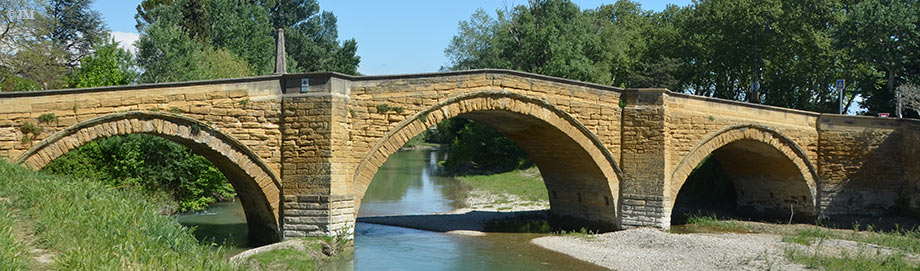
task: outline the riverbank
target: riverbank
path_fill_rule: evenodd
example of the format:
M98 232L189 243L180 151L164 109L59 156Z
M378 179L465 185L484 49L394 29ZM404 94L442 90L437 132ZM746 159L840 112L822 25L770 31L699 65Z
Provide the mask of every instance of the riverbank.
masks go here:
M0 270L251 270L255 266L231 264L227 259L226 248L216 244L199 242L186 227L182 226L173 217L161 214L161 204L144 193L125 189L116 189L93 180L78 180L29 170L0 159ZM313 260L293 255L276 255L263 262L273 267L282 266L296 266L300 263Z
M626 270L808 270L814 269L835 270L916 270L920 265L920 234L917 230L897 232L882 232L829 229L820 226L796 224L776 224L740 221L724 221L709 217L700 217L686 225L671 230L680 234L649 228L641 228L587 236L555 236L532 239L533 244L611 269Z

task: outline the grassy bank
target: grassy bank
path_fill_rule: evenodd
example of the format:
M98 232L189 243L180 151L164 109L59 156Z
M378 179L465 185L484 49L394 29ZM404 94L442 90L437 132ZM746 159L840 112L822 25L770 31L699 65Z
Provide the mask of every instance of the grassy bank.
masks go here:
M14 232L15 222L8 210L5 201L2 200L0 210L0 270L24 270L29 268L28 261L28 252L26 251L26 247L21 241L17 239Z
M524 170L516 170L503 173L488 175L473 175L456 177L457 179L477 190L481 190L500 195L505 194L516 196L523 200L536 202L548 200L547 190L539 171L535 166Z
M141 193L114 189L94 181L74 180L29 170L0 160L0 197L6 198L3 208L8 214L2 223L19 227L18 234L4 234L4 237L11 237L13 242L31 239L26 245L46 250L53 256L50 268L71 270L75 269L98 270L129 269L154 270L223 270L235 268L224 260L219 248L202 245L184 228L171 217L160 215L158 205L150 202ZM35 260L30 260L29 264L35 267Z
M714 216L690 216L687 224L676 228L671 232L690 233L706 233L723 232L746 233L763 233L781 235L783 242L802 246L789 246L785 251L785 256L794 262L802 264L810 268L829 270L920 270L920 263L917 256L920 252L920 228L910 229L900 229L889 231L875 231L870 225L867 230L860 230L859 225L854 225L853 230L833 229L812 225L794 225L772 224L730 220L720 220ZM852 249L845 250L829 245L834 240L842 240L858 242Z
M253 266L244 265L238 266L228 262L222 247L216 244L201 244L190 232L173 218L161 214L162 204L141 192L114 188L93 180L76 180L29 170L0 160L0 270L205 270L250 270ZM264 258L258 263L286 270L309 270L309 266L316 266L316 259L304 256L320 252L282 254Z

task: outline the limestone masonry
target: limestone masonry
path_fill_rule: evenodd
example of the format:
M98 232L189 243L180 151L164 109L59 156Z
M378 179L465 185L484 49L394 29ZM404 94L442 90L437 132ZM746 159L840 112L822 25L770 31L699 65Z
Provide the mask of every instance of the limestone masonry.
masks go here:
M0 93L0 157L38 170L59 156L92 140L119 134L142 133L159 135L183 144L213 162L230 180L242 200L252 236L266 243L286 237L347 233L352 227L363 195L379 167L409 139L446 118L463 117L490 125L518 143L536 163L546 181L553 219L568 224L608 230L646 226L668 228L674 200L690 173L710 155L718 158L734 181L738 206L767 214L794 214L805 219L825 215L883 215L895 210L920 211L920 121L823 114L674 93L661 89L622 89L507 70L475 70L471 71L410 75L356 77L331 73L292 74L209 81L31 92Z

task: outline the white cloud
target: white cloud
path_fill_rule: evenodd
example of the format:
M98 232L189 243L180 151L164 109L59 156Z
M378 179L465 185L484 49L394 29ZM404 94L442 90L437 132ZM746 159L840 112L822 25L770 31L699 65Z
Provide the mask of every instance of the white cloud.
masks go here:
M135 42L139 39L139 34L135 33L119 32L113 30L112 35L115 41L119 43L119 47L127 50L135 55L137 50L135 46Z

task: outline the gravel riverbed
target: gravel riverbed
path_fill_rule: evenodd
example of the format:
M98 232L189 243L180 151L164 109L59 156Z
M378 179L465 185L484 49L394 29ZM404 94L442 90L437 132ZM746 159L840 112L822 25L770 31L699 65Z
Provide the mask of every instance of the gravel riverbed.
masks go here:
M764 234L673 234L650 228L639 228L583 237L577 236L555 236L538 238L531 241L539 246L608 268L619 270L806 270L804 266L789 262L783 255L785 248L791 244L781 242L781 236Z

